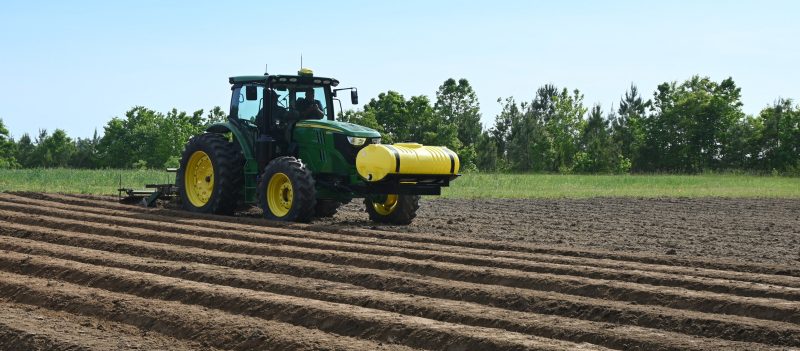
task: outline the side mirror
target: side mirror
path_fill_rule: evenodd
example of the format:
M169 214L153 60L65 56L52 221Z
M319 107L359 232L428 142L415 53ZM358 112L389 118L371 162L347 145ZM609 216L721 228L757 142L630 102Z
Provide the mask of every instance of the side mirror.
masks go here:
M351 104L356 105L358 104L358 95L357 90L353 89L352 91L351 89Z
M246 100L250 101L254 101L258 99L257 94L258 96L258 87L256 86L246 86L245 89Z

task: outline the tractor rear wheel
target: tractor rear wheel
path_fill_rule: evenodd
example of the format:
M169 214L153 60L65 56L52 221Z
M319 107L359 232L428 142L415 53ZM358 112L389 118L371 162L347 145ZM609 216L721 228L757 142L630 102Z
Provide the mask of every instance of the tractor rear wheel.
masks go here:
M258 187L260 206L265 217L272 220L307 222L313 216L316 203L316 195L315 182L311 173L302 162L294 157L285 156L274 159L266 166Z
M221 134L213 133L204 133L190 139L183 152L175 183L179 186L179 194L183 208L192 212L230 215L234 212L240 199L243 186L243 171L244 159L239 148Z
M416 216L416 211L418 210L420 197L419 195L403 195L389 194L384 197L376 198L367 197L364 202L371 221L383 223L405 225L410 224Z

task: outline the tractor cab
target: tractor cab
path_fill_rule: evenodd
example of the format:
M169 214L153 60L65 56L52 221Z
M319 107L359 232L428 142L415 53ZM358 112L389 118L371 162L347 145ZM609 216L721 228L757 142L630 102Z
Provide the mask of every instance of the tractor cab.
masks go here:
M258 169L262 169L273 158L283 155L296 155L318 147L318 137L306 129L320 129L337 130L342 134L339 138L368 136L379 140L380 136L377 131L347 123L335 122L334 101L339 100L336 96L337 91L350 90L352 104L358 103L357 90L354 88L337 89L339 82L335 78L315 77L310 69L304 68L294 75L237 76L229 78L232 88L229 122L247 130L255 145L254 151ZM353 150L347 150L349 155Z
M272 134L276 131L282 131L287 127L298 121L308 119L318 119L334 120L333 102L335 97L333 88L338 85L338 81L330 78L314 77L312 72L304 68L295 75L236 76L230 78L232 93L230 109L230 119L234 122L258 127L259 131L264 134Z

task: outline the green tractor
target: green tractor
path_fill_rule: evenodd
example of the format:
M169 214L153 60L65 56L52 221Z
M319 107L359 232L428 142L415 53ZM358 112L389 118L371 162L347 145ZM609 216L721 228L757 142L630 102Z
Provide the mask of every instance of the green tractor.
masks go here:
M242 205L252 204L260 206L265 217L272 220L305 222L315 217L333 217L339 206L357 198L363 198L370 219L377 222L408 225L415 217L421 195L439 195L442 187L457 177L460 165L458 155L445 147L424 146L414 143L381 144L381 134L371 128L334 120L334 102L338 101L337 92L349 89L352 104L358 104L357 90L353 88L336 88L339 82L335 79L314 76L312 70L302 69L295 75L266 75L230 77L232 91L229 116L226 122L210 125L205 132L190 139L183 152L176 178L179 199L186 210L200 213L231 214Z

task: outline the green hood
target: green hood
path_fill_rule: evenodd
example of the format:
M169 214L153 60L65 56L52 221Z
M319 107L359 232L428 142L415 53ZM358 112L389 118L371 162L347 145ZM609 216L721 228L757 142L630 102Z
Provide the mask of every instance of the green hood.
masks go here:
M327 120L303 120L296 123L294 127L311 128L317 128L334 131L348 136L372 138L376 138L381 136L380 133L372 129L351 123Z

